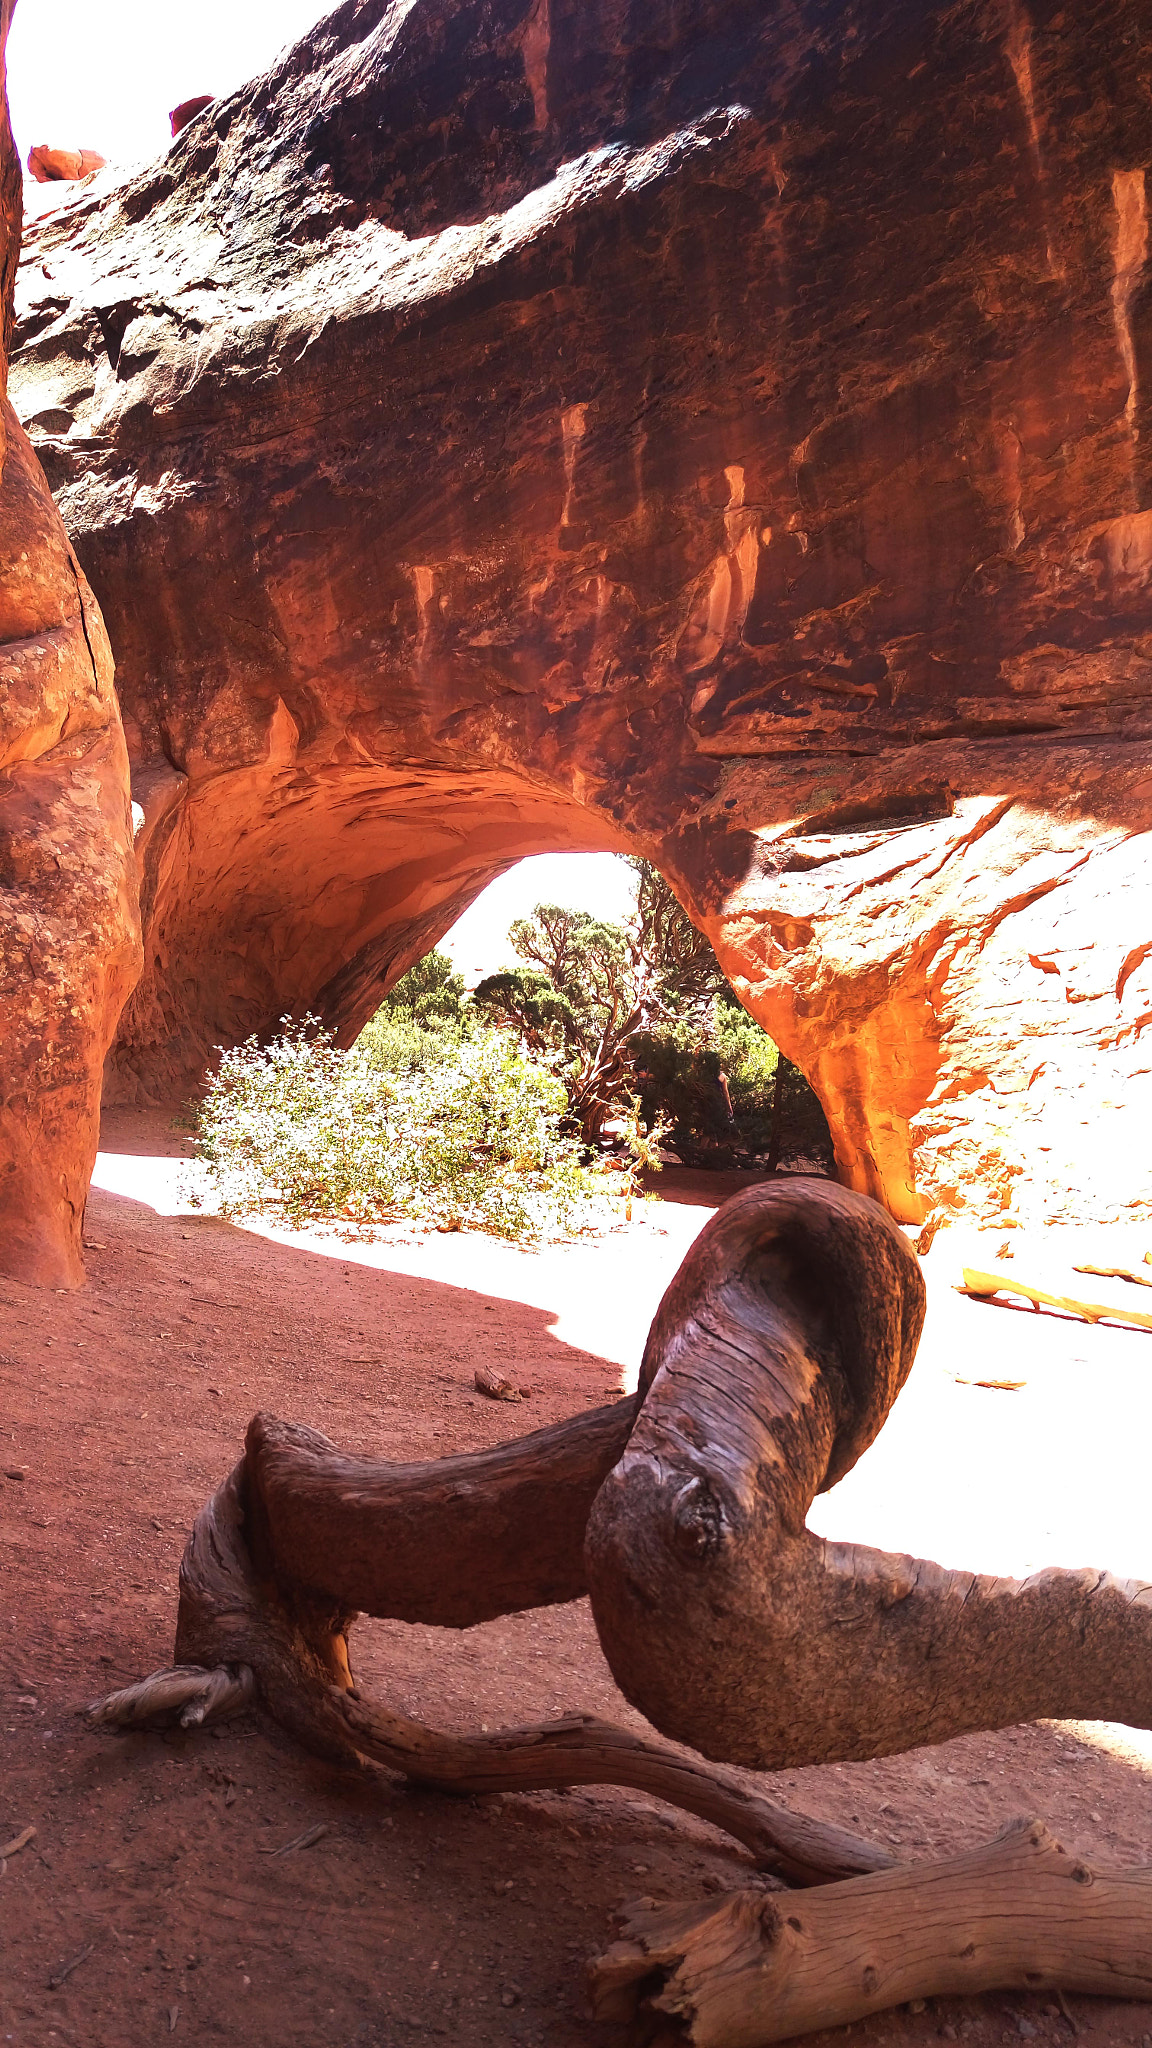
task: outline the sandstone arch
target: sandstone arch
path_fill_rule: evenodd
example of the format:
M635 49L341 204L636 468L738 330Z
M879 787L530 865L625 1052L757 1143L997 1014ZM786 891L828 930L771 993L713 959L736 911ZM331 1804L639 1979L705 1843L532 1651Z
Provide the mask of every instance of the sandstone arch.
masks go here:
M1145 441L1148 287L1145 167L1152 156L1152 102L1142 85L1142 0L1090 0L1068 17L1025 5L824 7L616 0L421 0L402 11L360 0L339 8L262 80L207 109L146 175L39 224L25 254L15 393L109 623L141 801L157 817L144 977L114 1055L119 1088L159 1092L222 1028L211 959L227 952L236 1028L307 999L342 1015L341 949L363 999L465 900L449 858L416 906L399 856L377 869L375 916L345 906L340 946L302 973L311 871L272 936L252 930L248 852L328 793L332 873L340 805L395 790L386 828L402 839L411 792L491 787L568 818L569 844L628 844L656 860L713 941L740 993L818 1088L845 1179L912 1221L936 1204L992 1217L1146 1214L1149 1166L1125 1137L1148 1107L1152 948L1146 880L1152 536ZM226 822L211 876L181 839L180 809Z
M4 48L12 6L0 3L0 1272L37 1283L74 1287L82 1277L82 1219L96 1150L102 1063L120 1012L139 967L139 920L129 807L128 762L114 690L112 657L99 611L69 543L38 462L4 395L21 216L21 182L4 91Z

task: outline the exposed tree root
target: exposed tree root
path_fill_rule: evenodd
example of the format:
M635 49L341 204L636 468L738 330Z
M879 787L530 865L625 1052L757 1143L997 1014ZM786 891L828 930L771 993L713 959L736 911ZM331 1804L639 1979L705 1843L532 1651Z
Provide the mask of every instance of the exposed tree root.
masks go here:
M813 1496L841 1476L874 1438L910 1368L922 1324L924 1292L919 1266L900 1230L865 1198L797 1177L726 1203L693 1246L654 1318L643 1365L646 1397L624 1450L593 1501L584 1549L597 1632L621 1691L659 1730L708 1756L767 1770L872 1757L1041 1716L1095 1718L1152 1726L1152 1586L1096 1571L1042 1571L1022 1583L818 1538L805 1528Z
M691 2048L759 2048L812 2030L845 2024L910 1999L998 1990L1064 1989L1134 1999L1152 1999L1152 1870L1101 1870L1070 1856L1038 1820L1021 1820L991 1844L940 1863L906 1867L808 1893L801 1904L749 1888L696 1905L660 1906L642 1900L628 1910L621 1939L590 1966L595 2018L629 2026L629 2042L691 2044Z
M753 1792L736 1772L709 1765L589 1716L572 1715L542 1725L466 1737L441 1733L364 1700L351 1686L345 1631L350 1619L321 1606L293 1606L255 1573L246 1541L242 1495L246 1468L241 1464L201 1512L182 1563L179 1652L201 1656L212 1641L229 1652L227 1666L185 1661L91 1705L86 1715L92 1725L135 1727L166 1720L207 1723L243 1710L257 1695L307 1748L350 1765L375 1764L455 1794L479 1794L607 1783L641 1790L720 1827L748 1848L760 1866L794 1885L812 1885L894 1865L890 1852L836 1826L791 1811Z
M154 1725L174 1717L184 1729L230 1718L256 1703L257 1690L254 1674L249 1666L206 1668L197 1664L163 1668L130 1686L93 1703L85 1712L89 1724L126 1727Z

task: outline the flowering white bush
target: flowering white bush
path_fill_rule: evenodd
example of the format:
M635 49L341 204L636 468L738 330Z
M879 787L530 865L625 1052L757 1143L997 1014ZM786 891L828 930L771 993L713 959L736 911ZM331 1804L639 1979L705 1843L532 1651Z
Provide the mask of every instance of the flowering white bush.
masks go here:
M315 1018L284 1020L283 1036L263 1046L254 1038L224 1055L197 1114L197 1146L203 1186L224 1214L271 1210L295 1224L314 1217L367 1223L405 1216L443 1228L471 1226L514 1239L567 1232L593 1223L596 1200L610 1191L603 1175L581 1167L579 1141L560 1130L568 1099L563 1085L545 1065L526 1056L509 1034L483 1029L416 1065L411 1055L386 1068L374 1042L341 1052Z

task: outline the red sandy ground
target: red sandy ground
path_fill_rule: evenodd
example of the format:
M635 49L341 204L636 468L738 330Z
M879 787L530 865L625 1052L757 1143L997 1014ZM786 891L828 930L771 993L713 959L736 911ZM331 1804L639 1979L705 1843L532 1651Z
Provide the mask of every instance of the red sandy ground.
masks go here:
M0 1287L0 1475L0 1513L0 1843L32 1824L37 1834L0 1875L0 2044L121 2048L161 2041L393 2048L430 2034L469 2048L522 2043L607 2048L619 2037L587 2017L583 1964L604 1943L615 1906L636 1894L690 1899L749 1878L745 1853L712 1830L636 1796L608 1790L470 1801L350 1781L253 1719L209 1735L91 1735L76 1720L76 1706L169 1660L179 1558L193 1514L235 1460L249 1415L260 1406L321 1428L341 1444L407 1459L478 1448L615 1394L621 1366L556 1340L547 1311L448 1283L272 1241L206 1218L162 1217L137 1201L94 1192L87 1216L90 1284L75 1296ZM866 1765L790 1772L765 1784L787 1802L877 1835L917 1861L984 1840L1016 1814L1039 1813L1072 1848L1124 1864L1148 1861L1152 1850L1152 1752L1107 1730L1040 1724ZM445 1725L519 1723L575 1706L639 1725L613 1688L583 1603L507 1619L467 1633L362 1623L352 1645L362 1685L408 1712ZM889 2013L850 2029L870 2048L933 2040L1071 2042L1072 2025L1048 1999L1012 1994ZM1151 2009L1074 1998L1074 2023L1089 2042L1151 2044ZM632 1285L647 1318L687 1239L639 1221ZM937 1373L908 1429L947 1396L987 1437L1012 1410L1010 1393L974 1394ZM1100 1340L1104 1374L1147 1374L1145 1339L1056 1325L1063 1346ZM964 1303L985 1371L996 1347L1019 1358L1021 1321ZM120 1117L108 1143L121 1152L175 1151L162 1119ZM473 1392L473 1367L484 1361L532 1385L526 1406L486 1403ZM700 1204L730 1190L699 1175L668 1191ZM269 1854L320 1822L329 1832L311 1848L278 1859ZM456 1239L433 1245L442 1272Z

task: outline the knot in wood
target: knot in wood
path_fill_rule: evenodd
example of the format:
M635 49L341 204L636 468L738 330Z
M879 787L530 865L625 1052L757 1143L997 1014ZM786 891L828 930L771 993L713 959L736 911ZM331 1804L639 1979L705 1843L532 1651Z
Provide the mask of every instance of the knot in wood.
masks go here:
M688 1561L703 1561L715 1554L720 1548L725 1536L725 1519L720 1502L706 1479L696 1476L680 1489L673 1504L671 1523L671 1542L678 1555Z

